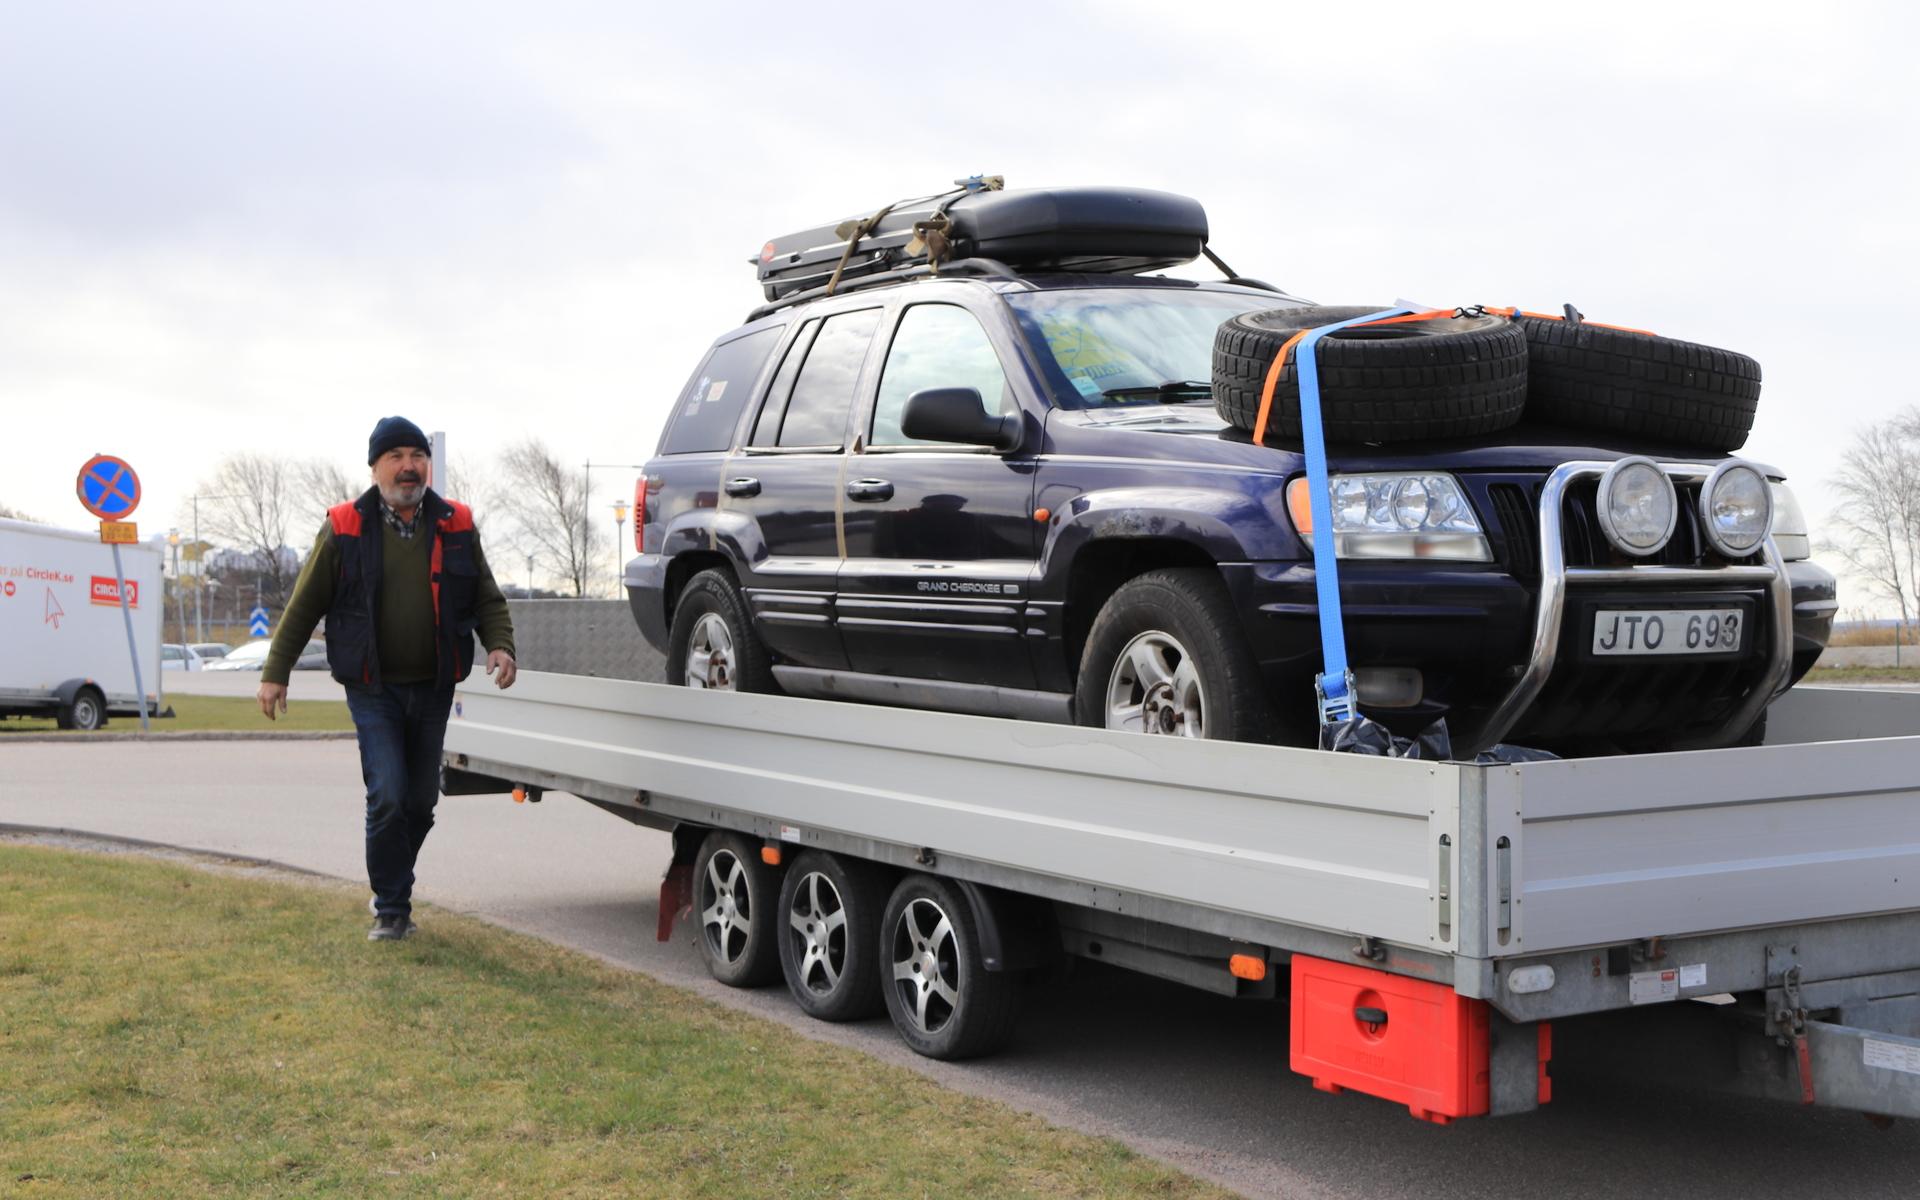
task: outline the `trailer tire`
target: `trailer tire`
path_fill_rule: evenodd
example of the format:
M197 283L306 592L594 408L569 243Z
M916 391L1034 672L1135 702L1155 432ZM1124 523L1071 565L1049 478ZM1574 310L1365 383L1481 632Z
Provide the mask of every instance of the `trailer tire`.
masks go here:
M1223 580L1214 568L1164 568L1139 575L1116 590L1099 610L1088 635L1076 685L1074 712L1079 725L1155 734L1239 741L1273 741L1277 732L1262 677Z
M885 1004L880 985L881 919L888 897L883 877L869 864L818 851L808 851L799 856L786 871L779 902L780 926L778 940L782 973L797 1005L811 1017L833 1023L877 1016Z
M985 969L977 925L966 897L951 881L914 873L900 880L887 904L879 939L886 1006L898 1033L913 1051L931 1059L952 1060L985 1055L1003 1046L1013 1031L1018 995L1015 975Z
M96 731L108 723L103 695L96 688L83 687L78 690L70 701L60 706L56 713L56 726L63 730Z
M675 607L666 660L666 681L675 685L759 693L776 692L769 653L755 631L732 574L718 568L700 571L683 587Z
M1486 314L1361 327L1326 336L1316 345L1323 433L1333 443L1388 443L1475 436L1508 428L1520 420L1527 401L1528 357L1526 338L1508 318ZM1212 362L1213 390L1220 417L1250 433L1256 428L1261 398L1272 363L1291 338L1302 331L1383 310L1384 306L1315 306L1245 313L1226 320L1216 331ZM1273 390L1268 432L1295 441L1303 436L1297 368L1291 351Z
M1528 416L1545 422L1627 434L1716 451L1735 451L1746 442L1754 420L1761 386L1761 365L1750 356L1709 346L1585 322L1521 317L1517 323L1528 344Z
M706 836L694 864L695 906L701 954L714 978L728 986L750 988L772 983L780 975L777 923L780 881L773 869L761 861L757 845L739 834L716 830Z

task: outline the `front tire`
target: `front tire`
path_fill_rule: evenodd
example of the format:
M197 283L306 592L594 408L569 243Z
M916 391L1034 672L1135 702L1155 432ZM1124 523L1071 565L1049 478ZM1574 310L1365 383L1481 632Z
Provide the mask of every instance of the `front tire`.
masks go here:
M1262 742L1275 740L1276 731L1260 674L1223 581L1210 567L1153 570L1122 585L1100 610L1087 639L1076 690L1074 715L1081 725L1167 736Z
M892 893L882 923L881 938L886 1005L897 1031L912 1051L933 1059L952 1060L988 1054L1005 1044L1013 1029L1017 993L1014 976L986 971L971 907L955 884L937 877L915 874L904 878Z
M680 593L671 628L666 664L667 683L705 689L767 693L777 690L772 675L771 658L751 624L743 598L730 572L711 568L695 575Z
M706 836L694 864L700 952L714 978L729 986L747 988L770 984L780 973L777 927L779 880L775 872L761 861L757 848L742 836L717 830Z

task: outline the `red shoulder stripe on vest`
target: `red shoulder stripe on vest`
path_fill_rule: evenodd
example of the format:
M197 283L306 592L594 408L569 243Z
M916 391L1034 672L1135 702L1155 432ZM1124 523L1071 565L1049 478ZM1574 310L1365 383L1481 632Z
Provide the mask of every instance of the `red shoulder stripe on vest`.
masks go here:
M354 502L345 502L329 507L328 514L333 533L337 536L360 536L362 529L362 515Z
M440 522L440 529L444 532L462 532L474 529L472 509L463 503L450 500L446 502L453 512Z

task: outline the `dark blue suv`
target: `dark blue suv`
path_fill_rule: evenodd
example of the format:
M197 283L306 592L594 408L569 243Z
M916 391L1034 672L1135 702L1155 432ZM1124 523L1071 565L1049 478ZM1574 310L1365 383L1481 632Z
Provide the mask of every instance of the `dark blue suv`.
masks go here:
M1255 443L1215 413L1209 381L1216 329L1234 316L1305 303L1261 286L1105 273L1024 273L980 263L775 305L716 342L679 399L636 493L636 549L624 575L638 628L666 656L669 681L1202 737L1311 744L1320 641L1300 444ZM1772 469L1773 537L1745 556L1717 550L1698 498L1725 455L1527 421L1472 439L1331 448L1346 633L1363 711L1404 734L1445 716L1458 749L1512 740L1578 754L1720 744L1757 737L1767 702L1806 672L1824 645L1836 605L1834 578L1809 560L1805 523ZM1610 468L1625 461L1666 476L1678 502L1667 540L1647 558L1620 554L1595 499Z

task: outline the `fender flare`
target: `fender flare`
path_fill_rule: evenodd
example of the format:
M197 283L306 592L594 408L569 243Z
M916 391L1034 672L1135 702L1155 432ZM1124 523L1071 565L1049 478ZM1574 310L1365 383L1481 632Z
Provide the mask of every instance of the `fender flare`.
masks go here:
M1026 970L1050 965L1060 953L1058 931L1050 902L963 880L949 879L967 899L980 939L980 952L986 970L993 972Z

